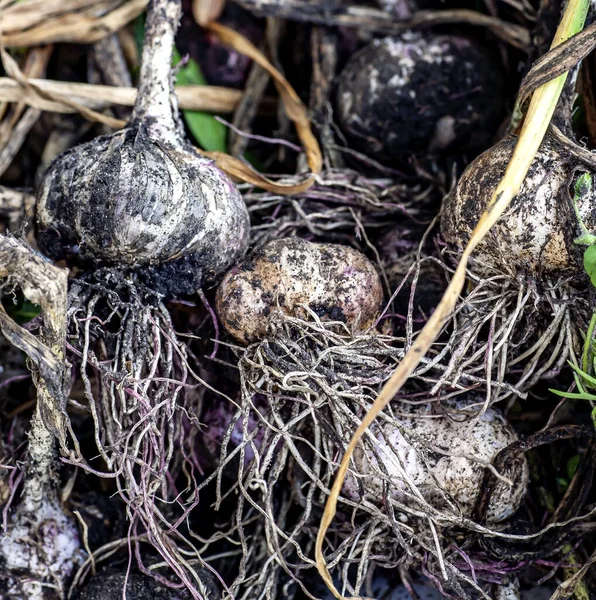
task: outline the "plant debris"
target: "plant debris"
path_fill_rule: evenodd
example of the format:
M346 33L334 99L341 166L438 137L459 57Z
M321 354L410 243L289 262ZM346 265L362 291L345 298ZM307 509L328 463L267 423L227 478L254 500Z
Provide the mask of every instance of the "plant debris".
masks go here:
M588 600L596 589L594 458L596 423L596 245L593 60L595 16L587 0L560 3L508 0L473 4L416 0L324 1L282 0L10 0L0 2L0 599L300 600L430 598L506 600L546 597Z

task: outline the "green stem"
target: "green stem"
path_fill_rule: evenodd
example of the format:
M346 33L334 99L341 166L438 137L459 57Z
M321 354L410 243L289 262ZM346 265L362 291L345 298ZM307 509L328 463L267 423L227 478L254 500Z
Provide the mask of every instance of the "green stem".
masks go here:
M590 595L589 590L586 584L582 579L577 584L573 592L574 600L590 600ZM567 560L571 563L579 563L579 559L573 550L572 546L570 544L566 544L562 550L567 556ZM563 571L565 576L565 580L571 579L579 570L576 568L568 568Z
M596 310L592 316L587 332L586 337L584 344L582 356L582 370L586 373L590 373L590 360L592 357L592 343L595 327L596 329Z

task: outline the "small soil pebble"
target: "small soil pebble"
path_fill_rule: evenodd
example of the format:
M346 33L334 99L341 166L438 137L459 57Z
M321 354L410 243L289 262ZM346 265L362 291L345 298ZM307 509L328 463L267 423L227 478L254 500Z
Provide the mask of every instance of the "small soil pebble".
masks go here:
M385 161L415 153L438 152L453 148L483 148L490 144L491 134L499 112L499 81L498 70L483 50L465 38L453 36L432 36L408 32L400 36L374 40L350 58L338 79L337 94L337 113L341 129L353 146L371 156Z
M284 238L270 242L226 275L218 288L216 299L217 313L227 331L241 342L250 343L266 336L269 315L277 308L289 315L304 318L308 317L307 307L323 320L344 322L353 332L361 332L373 326L381 308L383 293L380 278L373 264L361 253L350 247L334 244L317 244L297 238Z

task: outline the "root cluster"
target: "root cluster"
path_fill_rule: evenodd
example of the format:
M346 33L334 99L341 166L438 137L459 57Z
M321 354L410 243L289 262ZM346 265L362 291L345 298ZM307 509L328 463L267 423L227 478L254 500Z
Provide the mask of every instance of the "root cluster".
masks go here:
M136 283L113 271L102 271L89 278L78 280L72 285L69 295L69 350L84 386L85 409L92 414L95 444L100 456L85 460L80 451L73 462L88 472L113 481L118 494L126 506L129 523L129 542L142 572L149 574L139 547L141 542L148 542L180 580L175 584L154 570L150 574L169 587L186 586L197 599L207 591L191 562L199 556L193 542L185 532L185 520L199 501L197 487L198 465L183 452L186 447L182 442L193 416L182 405L184 390L196 387L187 383L189 373L185 347L178 339L168 312L161 299ZM84 567L87 571L91 565L88 560Z
M468 274L468 287L446 329L445 341L449 358L443 362L442 373L432 392L436 393L443 385L452 385L469 380L470 376L486 379L486 406L513 396L523 396L541 379L553 379L558 376L566 363L576 357L582 346L582 333L586 330L591 314L589 293L584 283L568 278L532 280L522 275L517 276L474 262ZM446 272L450 268L443 263Z
M309 597L315 598L303 584L309 573L316 573L313 557L313 546L321 514L340 459L353 432L403 352L403 340L386 336L365 335L353 338L337 323L321 323L314 314L308 322L279 314L271 320L268 339L247 348L238 361L242 389L238 408L230 423L222 445L219 468L212 478L217 481L219 502L229 495L237 495L236 523L245 536L261 541L251 548L243 564L243 570L231 589L239 598L277 598L282 576ZM391 458L405 473L398 480L385 469L388 447L382 449L374 433L368 433L363 448L378 485L362 489L358 497L344 487L339 503L340 509L326 541L326 558L339 589L347 595L371 595L370 585L378 568L406 573L410 569L421 571L440 588L466 598L473 592L487 598L483 579L477 577L467 551L481 535L496 535L480 521L468 517L458 508L457 501L443 493L443 502L428 502L416 483L407 477L404 457L394 452ZM408 436L399 418L410 414L413 406L431 401L420 380L414 380L408 391L388 408L382 419ZM424 465L437 449L412 443L412 450ZM435 403L437 411L453 410L453 417L471 416L469 411ZM351 470L348 479L364 483L363 474ZM240 443L236 433L243 430Z

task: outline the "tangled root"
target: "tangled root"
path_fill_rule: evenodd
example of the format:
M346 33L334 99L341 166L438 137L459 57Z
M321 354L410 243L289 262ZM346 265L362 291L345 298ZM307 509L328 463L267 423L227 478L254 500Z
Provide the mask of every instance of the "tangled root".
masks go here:
M551 379L557 376L568 360L573 359L582 347L582 332L586 330L591 314L588 290L579 283L569 278L553 279L545 278L539 282L520 275L516 277L509 273L500 273L474 261L468 272L468 293L460 299L449 325L445 345L448 350L448 360L444 363L443 372L432 391L436 393L444 385L464 384L472 376L487 380L485 405L510 398L514 395L522 396L541 379Z
M313 241L349 244L361 250L373 247L367 236L367 232L378 231L405 218L418 219L424 211L425 205L440 197L431 183L399 184L388 178L368 178L350 169L327 169L317 176L317 183L306 191L289 197L260 191L250 191L243 195L254 225L251 229L251 247L259 247L274 239L296 236Z
M243 538L252 540L240 574L230 589L236 598L280 598L280 586L300 588L308 598L314 598L306 581L317 573L312 553L320 519L340 459L355 428L403 354L403 340L379 335L350 336L341 323L321 323L314 314L306 321L278 314L270 322L268 338L247 348L239 360L241 399L222 443L219 468L211 478L217 480L219 502L229 495L237 495L236 523ZM376 569L422 572L441 589L466 599L470 590L487 598L482 582L469 574L467 547L473 546L473 540L492 531L460 510L455 500L436 486L441 501L430 501L413 480L396 480L395 476L384 470L377 439L369 431L363 450L376 465L374 476L383 492L376 498L367 493L357 498L344 487L339 500L340 510L327 536L326 560L339 588L348 596L371 595L369 587ZM408 436L400 420L414 405L431 401L420 376L412 381L408 393L392 403L381 417ZM418 444L412 450L426 467L435 449ZM486 462L478 459L476 466L483 472ZM404 459L396 453L393 458L399 463ZM362 477L353 470L348 477ZM475 463L475 457L465 457Z
M192 457L183 454L186 447L182 442L193 415L183 404L183 391L196 387L186 383L189 373L185 347L178 339L167 310L159 297L115 271L105 271L72 283L69 295L69 349L84 385L85 410L89 411L93 420L95 444L101 460L83 458L80 452L73 462L88 472L114 481L119 495L126 505L129 524L128 549L136 554L139 570L157 579L167 587L186 587L194 598L207 598L207 588L193 565L203 565L202 561L185 528L185 520L199 501L197 486L197 466ZM178 579L176 583L148 568L143 562L139 546L147 541L159 554ZM89 570L91 564L88 560L84 567ZM79 572L77 582L83 577Z

